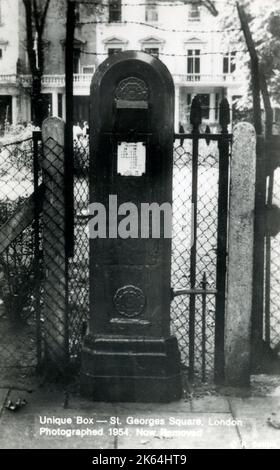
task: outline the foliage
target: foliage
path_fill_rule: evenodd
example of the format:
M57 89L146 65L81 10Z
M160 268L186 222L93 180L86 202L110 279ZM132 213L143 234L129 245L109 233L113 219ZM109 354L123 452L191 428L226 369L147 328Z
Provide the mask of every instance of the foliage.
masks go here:
M33 309L34 273L33 241L32 228L29 227L14 240L4 252L0 256L0 295L5 307L5 313L11 321L19 326L23 321L27 320ZM18 200L10 203L4 202L0 202L0 227L8 218L19 206L23 201L19 198Z
M31 125L26 126L19 125L14 126L10 126L9 130L0 140L0 177L2 178L5 176L10 178L8 179L14 178L14 181L19 179L23 180L27 178L32 179L32 174L31 172L33 164L33 144L31 139L33 130L36 129ZM3 179L1 184L4 184Z
M26 43L32 80L32 88L31 97L35 124L41 126L43 118L43 97L41 92L42 84L42 77L44 69L44 43L43 36L50 0L23 0L25 8L26 26Z
M20 124L14 125L10 125L6 132L5 133L0 139L0 148L4 145L8 145L13 143L17 141L22 141L24 140L32 137L32 133L33 131L38 129L30 123L26 125Z
M260 66L264 73L268 83L269 94L272 100L272 105L280 105L280 4L272 0L264 0L261 2L258 0L253 0L249 2L244 0L239 0L239 4L243 6L246 13L250 29L256 48L259 59ZM245 51L237 54L237 61L241 69L238 78L244 81L245 86L242 92L242 97L237 104L239 111L246 112L252 108L252 95L251 84L250 59L245 41L244 36L242 31L233 31L230 33L226 33L231 45L232 50ZM237 29L240 23L236 7L228 6L226 4L220 16L222 25L227 29Z
M268 81L270 93L274 101L280 104L280 6L275 2L273 8L269 9L264 8L260 13L260 15L252 21L252 30L260 60L260 63Z

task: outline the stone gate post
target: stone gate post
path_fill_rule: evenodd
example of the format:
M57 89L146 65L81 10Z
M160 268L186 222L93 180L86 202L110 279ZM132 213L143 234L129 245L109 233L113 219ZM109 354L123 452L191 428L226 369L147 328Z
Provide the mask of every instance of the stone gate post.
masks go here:
M230 192L228 258L228 272L225 329L225 381L227 385L242 386L249 386L250 376L251 330L252 292L253 288L253 253L254 231L255 183L256 161L256 136L254 128L251 124L243 122L235 126L233 132L233 144L230 174Z

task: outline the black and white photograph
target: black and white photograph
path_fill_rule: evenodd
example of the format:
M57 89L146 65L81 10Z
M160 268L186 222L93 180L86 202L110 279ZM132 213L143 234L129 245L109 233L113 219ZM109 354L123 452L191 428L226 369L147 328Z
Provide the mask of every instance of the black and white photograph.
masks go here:
M280 449L280 3L269 0L0 0L0 449L90 450L89 465L191 465L191 451Z

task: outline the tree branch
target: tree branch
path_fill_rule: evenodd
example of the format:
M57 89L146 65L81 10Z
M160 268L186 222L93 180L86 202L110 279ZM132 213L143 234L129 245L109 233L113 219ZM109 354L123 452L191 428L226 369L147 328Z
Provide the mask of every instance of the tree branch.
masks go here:
M191 4L195 5L196 4L199 6L203 6L207 8L213 16L218 16L218 12L215 6L214 1L208 0L182 0L182 1L185 5L190 4L191 6Z
M36 55L33 47L34 45L33 31L32 22L32 16L33 18L32 12L32 5L30 1L31 0L23 0L24 5L25 7L26 21L26 34L27 46L27 50L31 72L32 75L36 73L37 69L36 64Z
M40 16L39 14L36 0L33 0L33 13L34 11L33 15L35 23L35 28L38 33L40 28L39 16Z
M43 35L48 9L50 4L50 0L46 0L41 9L38 0L23 0L25 8L26 18L27 49L32 77L32 86L31 97L33 108L34 122L35 120L36 125L41 125L43 116L42 112L43 108L42 107L41 80L44 70L44 50ZM34 50L34 28L37 34L37 51Z
M211 12L213 16L218 16L218 12L213 1L209 0L201 0L199 3L203 6L204 6Z
M42 31L43 31L45 24L45 22L49 6L50 2L50 0L46 0L45 7L44 7L41 19L41 25Z

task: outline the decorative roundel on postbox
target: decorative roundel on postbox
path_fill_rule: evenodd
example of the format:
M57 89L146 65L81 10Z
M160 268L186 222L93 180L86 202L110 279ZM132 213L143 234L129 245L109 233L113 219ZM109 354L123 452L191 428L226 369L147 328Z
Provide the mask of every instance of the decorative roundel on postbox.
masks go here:
M125 79L121 80L117 87L115 94L115 98L118 100L141 101L148 101L148 88L146 83L141 79L132 76Z
M122 287L117 290L114 296L113 300L115 308L120 315L127 317L132 317L139 316L142 312L145 306L145 296L142 290L135 286L131 285L127 285Z

